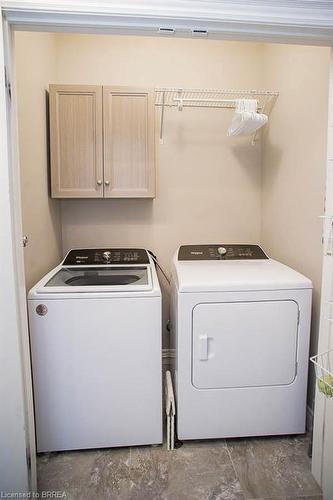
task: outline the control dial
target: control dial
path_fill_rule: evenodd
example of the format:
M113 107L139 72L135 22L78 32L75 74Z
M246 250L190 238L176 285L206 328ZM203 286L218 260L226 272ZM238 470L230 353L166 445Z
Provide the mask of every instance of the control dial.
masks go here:
M104 251L102 255L103 261L107 262L107 263L111 262L111 258L112 256L111 251Z
M226 255L227 251L228 250L224 247L219 247L218 246L217 251L220 256L222 256Z

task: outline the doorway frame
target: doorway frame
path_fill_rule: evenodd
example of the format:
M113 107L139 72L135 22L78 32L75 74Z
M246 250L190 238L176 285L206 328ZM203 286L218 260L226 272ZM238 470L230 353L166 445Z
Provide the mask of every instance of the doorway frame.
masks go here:
M122 4L113 0L101 6L99 1L92 1L72 4L65 0L46 0L39 2L28 0L5 0L0 3L2 18L0 37L0 118L2 125L0 132L0 263L0 299L1 331L3 351L0 356L0 361L6 376L0 384L1 401L8 402L0 412L0 433L4 432L0 455L0 477L6 477L4 491L36 491L37 485L33 406L24 273L18 141L17 134L17 113L13 35L15 30L36 31L46 31L160 36L159 27L174 27L176 37L192 37L192 30L198 28L207 30L207 38L246 41L333 46L333 10L324 8L309 8L310 1L295 1L293 9L288 10L284 1L263 2L263 7L258 6L259 2L252 0L245 2L238 0L224 2L223 7L216 2L199 1L186 3L182 0L148 1L143 4L135 0ZM312 467L317 480L321 465L320 453ZM317 439L322 436L323 431L320 426L316 428ZM333 197L326 189L326 199ZM330 76L330 89L332 85L332 70Z

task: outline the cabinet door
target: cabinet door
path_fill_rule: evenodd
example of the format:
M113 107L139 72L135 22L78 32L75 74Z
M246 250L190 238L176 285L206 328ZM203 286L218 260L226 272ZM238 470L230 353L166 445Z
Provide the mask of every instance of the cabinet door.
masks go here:
M50 128L51 150L51 173L52 197L59 198L98 198L103 197L103 170L102 137L102 87L85 85L50 85Z
M154 94L153 90L130 88L103 87L104 147L104 197L131 198L144 197L151 198L155 196L154 134Z

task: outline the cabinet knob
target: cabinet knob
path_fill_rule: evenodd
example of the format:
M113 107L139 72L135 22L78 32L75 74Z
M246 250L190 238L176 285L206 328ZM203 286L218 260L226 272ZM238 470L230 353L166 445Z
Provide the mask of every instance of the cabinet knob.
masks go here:
M97 185L100 186L102 185L102 180L97 180Z
M109 186L110 185L110 181L106 180L105 183L106 186Z

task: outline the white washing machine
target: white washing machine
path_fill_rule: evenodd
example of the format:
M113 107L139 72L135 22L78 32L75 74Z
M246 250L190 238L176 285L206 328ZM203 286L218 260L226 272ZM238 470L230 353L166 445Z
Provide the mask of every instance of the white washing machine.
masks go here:
M301 433L305 432L306 401L312 288L311 281L297 272L282 264L267 257L261 248L255 245L192 245L180 247L174 258L172 285L172 340L176 353L174 379L177 402L177 426L179 439L199 439Z
M38 452L61 450L155 444L162 443L161 319L161 293L154 264L146 249L78 249L69 252L62 263L48 274L29 292L28 301L37 441Z

